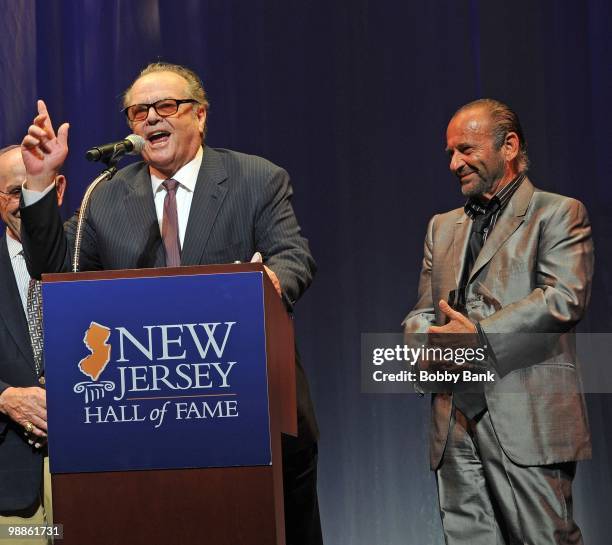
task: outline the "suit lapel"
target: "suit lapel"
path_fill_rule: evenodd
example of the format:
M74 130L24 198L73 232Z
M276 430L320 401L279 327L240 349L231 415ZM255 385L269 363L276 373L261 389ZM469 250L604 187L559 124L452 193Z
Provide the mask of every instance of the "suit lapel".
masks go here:
M471 223L468 219L467 215L463 211L454 226L453 251L453 262L456 284L458 286L460 285L465 265L465 260L467 253L467 248L471 227Z
M34 370L35 368L34 361L27 322L9 255L7 246L6 233L0 240L0 302L0 314L5 323L8 330L25 359Z
M165 267L165 255L160 233L152 190L148 166L144 165L138 174L126 182L128 189L124 202L126 214L132 231L129 235L135 242L139 252L135 265L136 268L158 267Z
M198 176L191 205L182 252L181 265L197 265L201 262L214 222L225 197L227 189L222 183L226 180L228 176L221 159L220 154L211 148L205 147L202 162Z
M469 282L471 282L478 273L493 257L501 247L523 222L525 214L534 191L533 186L526 177L523 182L519 187L511 198L505 210L501 213L491 234L487 239L475 262L471 272Z

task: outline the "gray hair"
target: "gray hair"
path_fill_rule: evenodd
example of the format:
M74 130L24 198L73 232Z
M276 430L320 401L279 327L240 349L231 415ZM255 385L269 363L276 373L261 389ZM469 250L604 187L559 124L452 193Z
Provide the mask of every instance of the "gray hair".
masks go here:
M175 64L163 62L155 62L146 66L132 82L123 94L123 103L124 107L128 107L127 100L128 96L133 86L140 78L149 74L161 72L171 72L176 74L186 80L188 92L191 98L197 101L208 111L209 106L209 102L200 77L192 70L183 66Z

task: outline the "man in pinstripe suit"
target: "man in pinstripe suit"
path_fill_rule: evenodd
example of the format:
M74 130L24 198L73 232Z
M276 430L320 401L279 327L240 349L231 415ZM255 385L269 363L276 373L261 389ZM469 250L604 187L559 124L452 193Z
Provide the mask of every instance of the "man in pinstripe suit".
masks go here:
M143 161L120 170L111 183L102 186L93 194L85 227L80 260L81 270L120 269L249 261L256 251L261 253L269 275L289 309L310 284L316 268L291 206L292 191L287 172L264 159L227 150L209 148L203 145L208 102L199 77L190 70L177 65L154 63L144 69L124 95L124 110L132 131L144 138ZM55 134L45 104L39 100L39 112L21 145L28 176L23 193L22 234L31 273L37 277L43 272L68 270L75 224L74 219L67 223L65 236L55 203L48 197L49 181L66 158L68 125L63 123ZM318 544L322 542L316 490L317 428L304 371L297 362L298 439L283 437L283 455L287 544Z

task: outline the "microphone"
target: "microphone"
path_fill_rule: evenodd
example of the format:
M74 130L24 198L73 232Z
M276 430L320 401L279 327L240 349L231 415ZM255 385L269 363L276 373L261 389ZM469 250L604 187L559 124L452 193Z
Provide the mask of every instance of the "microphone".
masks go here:
M103 161L105 162L111 158L116 159L124 155L136 155L141 152L145 144L145 140L140 136L134 134L130 134L125 139L115 142L93 147L87 151L85 156L88 161Z

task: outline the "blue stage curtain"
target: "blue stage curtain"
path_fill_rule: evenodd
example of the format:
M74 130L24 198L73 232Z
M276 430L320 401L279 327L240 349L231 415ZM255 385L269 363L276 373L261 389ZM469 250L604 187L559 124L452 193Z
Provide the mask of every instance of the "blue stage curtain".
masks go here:
M129 131L121 114L121 94L145 63L159 59L185 64L201 73L210 96L208 143L262 155L289 169L295 188L295 206L320 268L315 284L297 307L298 339L315 398L322 434L320 446L320 491L322 516L327 543L338 545L442 544L434 482L427 468L428 401L414 396L364 395L359 392L360 332L399 331L401 319L414 303L426 222L431 215L463 203L444 151L445 127L453 112L459 105L483 95L505 100L520 113L530 147L532 181L541 188L580 198L590 211L597 247L596 276L591 307L582 329L608 333L612 327L612 182L612 107L612 4L607 0L582 2L478 0L410 2L387 0L171 0L0 0L0 146L20 141L35 112L35 98L45 98L55 123L70 121L69 187L65 215L77 209L85 186L98 170L82 158L86 148L125 136ZM608 544L612 530L611 504L612 408L609 395L588 397L595 452L593 460L579 465L575 507L587 544Z

